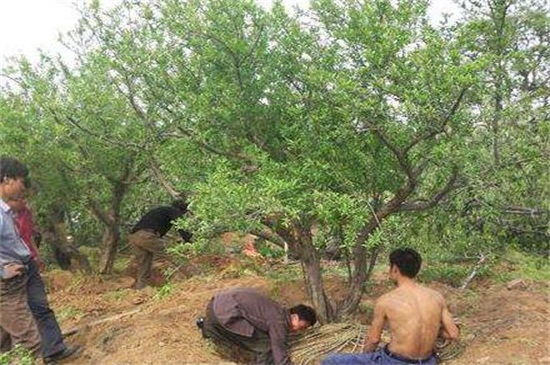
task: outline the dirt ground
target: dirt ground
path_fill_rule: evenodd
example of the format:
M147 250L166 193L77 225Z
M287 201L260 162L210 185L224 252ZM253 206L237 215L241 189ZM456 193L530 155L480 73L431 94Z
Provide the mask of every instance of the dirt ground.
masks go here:
M50 301L65 332L78 328L78 332L66 338L68 342L85 346L80 355L63 364L219 364L232 362L217 353L214 347L202 338L195 324L195 319L201 315L208 300L219 290L236 286L255 287L285 304L292 305L306 300L302 282L296 274L272 276L268 274L281 269L281 263L275 268L271 262L248 258L205 257L202 263L188 264L179 277L175 275L170 284L162 286L158 277L160 287L137 291L130 288L133 282L131 269L110 278L89 277L60 271L46 273ZM469 364L550 364L549 283L523 281L510 290L505 283L483 281L464 291L441 284L429 285L443 292L449 303L451 310L463 323L467 345L463 355L446 363L450 365ZM389 289L387 281L380 274L361 305L368 309L377 297ZM343 286L335 278L327 287L334 296ZM205 263L217 269L203 273L201 268ZM364 311L360 320L368 322L368 311ZM162 267L161 262L156 268L157 274Z

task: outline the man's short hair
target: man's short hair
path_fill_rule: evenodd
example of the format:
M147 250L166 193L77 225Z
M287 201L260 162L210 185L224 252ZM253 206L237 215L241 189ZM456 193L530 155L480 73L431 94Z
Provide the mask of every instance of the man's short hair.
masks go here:
M11 157L6 156L2 156L0 159L0 183L4 182L5 180L10 178L14 179L19 178L24 178L24 182L26 187L30 186L29 170L23 163L16 159Z
M422 259L419 253L413 249L409 248L399 248L391 252L389 258L390 262L390 266L396 265L399 269L402 275L406 276L410 278L414 278L420 270Z
M300 304L290 308L290 314L296 314L300 320L303 320L307 322L312 326L316 323L317 319L316 313L314 309L312 307L302 304Z

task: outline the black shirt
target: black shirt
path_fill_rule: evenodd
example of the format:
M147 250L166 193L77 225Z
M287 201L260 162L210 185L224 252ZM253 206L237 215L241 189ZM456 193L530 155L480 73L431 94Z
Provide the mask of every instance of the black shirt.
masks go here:
M138 222L132 229L130 233L134 233L140 230L148 230L156 233L162 237L173 227L173 221L182 216L186 213L186 211L174 206L161 206L148 211ZM178 232L184 241L191 242L192 234L189 232L182 230L178 230Z

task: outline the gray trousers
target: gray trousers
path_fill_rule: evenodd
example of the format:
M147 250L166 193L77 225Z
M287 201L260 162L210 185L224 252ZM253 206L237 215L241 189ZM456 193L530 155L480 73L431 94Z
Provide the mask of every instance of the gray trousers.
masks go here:
M220 324L213 311L213 300L211 300L207 306L204 322L204 326L202 330L204 337L209 338L214 342L229 349L234 349L235 345L247 352L252 356L251 363L256 364L274 364L268 333L255 329L252 337L248 337L236 334L228 330Z

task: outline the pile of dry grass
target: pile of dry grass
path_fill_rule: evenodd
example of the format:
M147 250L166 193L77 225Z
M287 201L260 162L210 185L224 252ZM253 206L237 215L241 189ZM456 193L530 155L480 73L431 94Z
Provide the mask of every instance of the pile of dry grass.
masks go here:
M325 356L335 353L362 353L364 341L368 327L366 325L346 323L334 323L316 327L302 334L293 336L290 341L291 358L296 365L307 365L318 364ZM457 357L464 351L464 346L462 342L453 342L442 339L438 339L436 346L436 354L440 363ZM382 335L382 341L387 343L390 339L389 333L384 331Z

